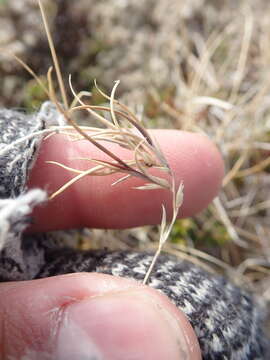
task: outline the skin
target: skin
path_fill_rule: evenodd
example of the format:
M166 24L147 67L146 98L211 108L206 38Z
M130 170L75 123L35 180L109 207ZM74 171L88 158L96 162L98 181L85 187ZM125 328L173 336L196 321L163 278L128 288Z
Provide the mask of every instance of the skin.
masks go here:
M156 224L160 222L161 216L161 205L163 202L169 215L171 208L171 198L169 192L165 190L144 191L133 189L133 187L144 184L143 180L135 178L130 179L113 187L110 185L124 174L120 175L86 177L73 185L68 189L45 206L37 208L35 212L35 225L32 230L44 231L88 226L96 228L126 228L150 224ZM181 208L179 216L186 217L193 215L204 209L217 194L223 175L223 164L218 151L208 138L202 135L172 130L157 130L152 133L158 141L175 175L177 185L183 180L184 186L184 202ZM50 195L75 175L55 165L46 163L46 161L53 160L84 171L91 166L89 161L75 159L79 157L91 157L96 159L109 160L103 153L87 141L75 142L71 143L65 135L58 135L49 138L43 143L34 168L31 173L29 184L30 188L38 187L45 188ZM116 146L110 146L111 150L118 154L121 158L126 159L131 157L130 153Z
M196 335L184 314L171 303L168 298L155 290L131 280L93 273L78 273L31 281L0 284L0 359L13 358L42 359L82 359L89 352L98 359L111 360L138 359L200 359L201 355ZM88 177L75 184L62 194L46 204L36 209L34 213L34 224L29 232L81 227L124 228L147 224L155 224L160 222L160 205L163 201L170 213L170 197L167 191L139 191L131 188L144 182L133 178L112 189L111 184L118 176L108 177ZM184 217L190 216L202 210L216 195L221 184L224 170L220 154L214 145L204 136L176 131L157 131L153 132L173 170L177 183L184 182L184 203L178 216ZM79 157L106 158L87 141L71 142L63 135L56 135L43 141L35 164L30 174L28 184L29 188L43 188L52 193L72 177L67 171L46 162L51 159L82 170L90 166L88 162L73 159ZM113 150L121 157L126 158L129 154L115 146Z

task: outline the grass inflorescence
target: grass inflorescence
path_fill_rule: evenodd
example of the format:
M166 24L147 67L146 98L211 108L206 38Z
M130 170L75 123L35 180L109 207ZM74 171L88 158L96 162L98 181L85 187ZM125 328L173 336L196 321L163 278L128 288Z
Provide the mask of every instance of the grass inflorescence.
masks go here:
M171 192L173 214L171 219L167 219L166 210L162 204L162 219L160 229L159 245L142 283L146 284L164 244L169 237L183 200L183 183L176 187L174 175L156 140L150 134L135 114L125 105L115 99L116 90L120 82L116 80L109 96L102 91L95 82L95 87L102 97L107 101L109 105L92 105L84 101L86 97L91 98L91 93L84 91L77 93L72 85L71 74L69 78L69 86L73 99L69 101L55 47L42 1L38 1L52 58L53 65L47 70L46 84L39 77L25 62L15 55L12 56L31 74L65 120L67 125L51 129L50 136L56 133L68 134L71 141L86 140L106 154L109 160L92 159L90 155L88 159L93 165L86 170L79 170L54 161L47 161L52 165L58 166L76 175L50 196L49 200L61 195L65 190L76 182L87 176L104 176L121 173L123 176L111 185L115 186L131 177L141 178L145 183L134 188L139 191L148 190L165 189ZM73 119L76 111L86 111L90 117L96 119L102 127L82 127ZM128 160L122 159L104 144L113 143L131 151L134 159ZM58 98L53 77L55 72L61 96L61 101ZM155 175L149 170L155 168L164 173L164 177ZM110 119L103 114L109 114ZM41 133L30 135L34 137Z

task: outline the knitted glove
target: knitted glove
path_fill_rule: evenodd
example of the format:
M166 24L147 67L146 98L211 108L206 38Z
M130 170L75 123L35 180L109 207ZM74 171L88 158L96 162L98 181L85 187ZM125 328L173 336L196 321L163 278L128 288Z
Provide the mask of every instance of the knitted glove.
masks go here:
M84 252L62 247L50 246L49 237L45 235L22 237L21 233L29 221L29 214L34 205L45 200L45 194L40 190L33 190L27 193L25 187L28 170L34 159L36 149L39 143L39 139L35 138L5 150L7 145L26 135L43 128L55 117L59 116L53 106L46 104L37 115L27 116L16 111L4 110L0 111L0 157L1 165L0 172L1 182L0 219L1 252L0 261L0 281L40 278L61 274L84 271L93 271L142 280L150 264L152 256L146 253L93 251ZM149 285L165 293L186 315L190 321L198 337L204 359L230 359L234 360L267 359L270 353L269 344L263 330L262 320L265 315L263 309L252 295L236 287L221 277L212 275L191 263L168 256L160 256L149 280Z

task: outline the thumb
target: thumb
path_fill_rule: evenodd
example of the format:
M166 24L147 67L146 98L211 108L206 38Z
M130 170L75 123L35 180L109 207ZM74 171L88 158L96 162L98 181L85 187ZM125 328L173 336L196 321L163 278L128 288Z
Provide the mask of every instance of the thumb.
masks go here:
M0 284L0 319L1 323L0 338L0 359L57 360L95 359L99 360L154 359L200 359L200 350L195 334L183 313L178 310L166 297L155 290L139 284L132 280L124 279L102 274L79 273L31 281L15 283Z

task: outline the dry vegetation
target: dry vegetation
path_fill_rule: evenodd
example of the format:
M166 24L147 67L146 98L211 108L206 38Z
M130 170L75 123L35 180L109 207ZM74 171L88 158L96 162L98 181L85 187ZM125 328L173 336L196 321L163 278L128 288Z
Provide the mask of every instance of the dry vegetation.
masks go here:
M204 132L217 144L223 155L226 167L226 176L219 197L201 214L191 219L179 220L174 227L171 241L166 247L167 251L200 264L210 270L224 273L235 281L251 288L266 300L270 301L270 143L269 93L270 87L270 22L269 17L270 5L267 0L261 0L255 4L253 0L225 1L197 0L182 1L152 0L142 1L126 0L104 1L95 0L70 2L61 0L56 3L48 0L46 2L57 49L65 75L72 73L76 88L88 88L92 78L97 78L101 86L109 91L113 80L121 79L121 99L139 114L144 114L145 121L155 127L167 127ZM0 40L5 49L12 49L40 74L46 74L50 59L35 0L23 0L24 6L16 9L16 0L1 1L0 14L2 23ZM35 108L46 98L42 92L22 69L2 55L0 66L2 105L19 107ZM158 232L155 226L121 232L90 231L91 246L108 246L120 248L155 248ZM100 104L104 101L94 89L94 104ZM71 35L75 45L70 48L70 40ZM89 246L84 239L83 246Z

